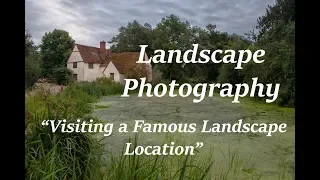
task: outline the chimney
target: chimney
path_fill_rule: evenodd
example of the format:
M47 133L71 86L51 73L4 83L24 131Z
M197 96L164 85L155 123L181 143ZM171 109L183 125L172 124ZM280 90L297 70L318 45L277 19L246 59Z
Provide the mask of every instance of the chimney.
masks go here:
M105 53L106 51L106 42L105 41L101 41L100 44L100 53Z

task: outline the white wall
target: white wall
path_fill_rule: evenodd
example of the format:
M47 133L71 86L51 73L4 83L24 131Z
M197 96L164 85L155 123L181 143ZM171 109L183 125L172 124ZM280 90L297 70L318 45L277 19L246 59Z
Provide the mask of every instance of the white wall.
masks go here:
M120 74L112 62L110 62L106 68L103 73L106 77L110 77L110 73L114 73L114 79L115 81L120 83L123 84L124 84L125 80L124 82L124 78L125 78L123 74Z
M77 74L77 80L80 81L84 81L84 67L83 69L84 65L84 62L77 62L77 68L73 68L73 63L69 63L67 64L67 68L68 68L73 71L73 74Z
M124 74L120 74L119 83L123 85L125 84L125 80L123 80L127 78L126 77Z
M84 63L82 58L79 52L78 51L77 46L75 46L72 53L71 54L68 60L67 67L68 68L74 72L74 74L77 74L77 77L79 81L83 81L84 79ZM73 62L77 62L77 68L73 68Z
M89 69L89 63L84 63L84 80L87 81L93 81L97 78L102 76L103 75L101 70L102 68L98 67L102 64L94 63L93 64L93 69Z

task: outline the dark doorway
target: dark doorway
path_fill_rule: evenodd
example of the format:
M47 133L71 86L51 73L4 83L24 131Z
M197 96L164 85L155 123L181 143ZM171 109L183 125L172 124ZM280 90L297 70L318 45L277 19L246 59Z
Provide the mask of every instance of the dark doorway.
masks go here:
M75 80L76 82L77 78L77 74L73 74L73 80Z

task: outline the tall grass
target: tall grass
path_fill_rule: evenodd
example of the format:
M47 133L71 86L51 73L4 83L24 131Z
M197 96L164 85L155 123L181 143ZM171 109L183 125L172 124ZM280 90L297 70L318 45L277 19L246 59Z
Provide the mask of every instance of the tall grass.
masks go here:
M106 175L105 179L111 180L115 179L128 180L136 180L149 179L166 180L171 179L176 180L193 179L202 180L210 178L209 171L213 164L212 156L208 155L208 156L198 160L193 156L186 155L180 156L157 156L137 155L127 156L123 155L124 153L124 146L120 156L112 155L108 156L106 167L107 168ZM136 148L138 141L136 135L132 143L131 151ZM128 142L131 142L131 139L129 138Z
M97 101L100 96L104 95L115 94L121 91L122 86L117 83L112 82L107 79L99 79L98 81L87 83L78 83L70 85L63 91L55 95L41 88L36 90L34 95L26 97L26 139L25 143L26 149L25 159L26 179L72 179L76 180L87 179L101 179L103 175L99 172L102 165L101 157L105 147L91 134L81 133L63 133L59 130L53 133L50 126L44 126L41 124L43 120L60 120L65 119L69 122L79 119L88 120L93 118L88 116L92 109L89 104Z
M26 99L26 158L25 156L26 179L91 179L99 174L99 157L103 149L103 147L92 135L83 133L63 133L58 130L54 134L49 126L42 126L42 120L56 120L65 119L69 121L75 121L79 117L88 118L85 114L91 111L87 104L95 99L80 91L72 88L56 95L52 95L44 90L38 90L34 96L28 97ZM77 96L73 96L75 92Z
M85 82L87 81L76 83L74 84L75 88L76 88L84 92L89 95L97 98L103 96L120 94L123 93L123 85L122 85L119 83L114 82L109 78L99 78L95 81L91 82Z

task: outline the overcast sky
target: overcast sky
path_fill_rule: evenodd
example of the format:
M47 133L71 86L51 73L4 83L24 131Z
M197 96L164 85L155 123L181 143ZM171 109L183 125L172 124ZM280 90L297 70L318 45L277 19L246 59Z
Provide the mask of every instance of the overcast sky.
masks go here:
M217 25L217 29L220 31L242 35L250 30L256 25L258 17L265 14L266 6L274 4L274 0L25 0L26 20L26 28L31 34L35 43L39 44L45 32L49 32L56 28L68 31L76 43L98 47L101 40L109 41L118 32L118 28L126 25L136 19L140 24L149 23L154 27L162 18L171 14L177 15L184 21L189 21L191 25L196 25L204 28L209 23Z

